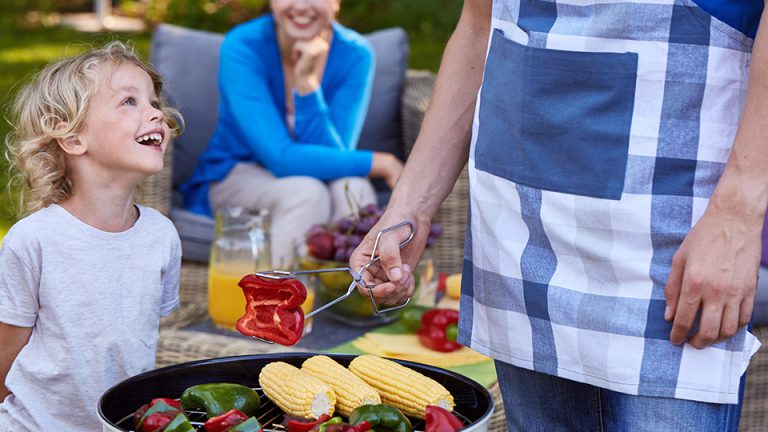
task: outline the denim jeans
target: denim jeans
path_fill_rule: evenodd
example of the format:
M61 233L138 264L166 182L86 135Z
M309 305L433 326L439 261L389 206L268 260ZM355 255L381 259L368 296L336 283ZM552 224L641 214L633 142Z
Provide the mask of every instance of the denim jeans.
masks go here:
M505 408L507 425L511 432L522 431L526 432L587 431L607 432L614 431L654 431L737 432L741 404L717 404L678 399L629 395L513 366L496 360L496 368ZM741 393L744 387L744 380L742 376Z

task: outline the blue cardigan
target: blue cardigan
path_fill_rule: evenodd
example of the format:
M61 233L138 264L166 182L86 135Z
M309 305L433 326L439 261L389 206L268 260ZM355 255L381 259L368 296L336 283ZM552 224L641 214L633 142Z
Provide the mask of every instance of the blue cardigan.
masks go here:
M277 177L300 175L329 180L350 176L367 177L371 167L372 151L355 150L367 109L373 80L374 60L373 49L363 36L338 24L333 23L333 37L320 89L301 97L294 90L294 137L290 134L286 124L285 87L273 16L267 15L237 26L226 35L221 47L218 83L221 98L218 125L191 178L181 186L186 208L200 214L212 215L208 193L210 183L222 180L238 162L255 162L269 170Z

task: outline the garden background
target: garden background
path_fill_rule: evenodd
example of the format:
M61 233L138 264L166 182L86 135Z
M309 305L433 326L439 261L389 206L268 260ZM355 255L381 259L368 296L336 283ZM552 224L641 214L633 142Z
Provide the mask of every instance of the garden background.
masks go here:
M119 0L113 3L112 14L142 19L146 24L147 31L138 33L84 33L59 25L62 15L93 11L93 0L4 0L0 16L0 98L3 120L0 124L0 136L5 137L11 128L7 120L11 102L19 87L51 60L75 54L108 41L116 39L131 42L144 59L148 59L149 48L152 28L161 22L225 33L230 27L264 13L267 0ZM443 49L459 17L462 0L342 0L339 22L363 33L394 26L403 27L408 34L410 42L409 68L437 71ZM11 182L11 174L6 157L0 157L0 185L5 185L0 192L0 242L7 229L18 219L18 185ZM5 155L5 141L1 140L1 154Z

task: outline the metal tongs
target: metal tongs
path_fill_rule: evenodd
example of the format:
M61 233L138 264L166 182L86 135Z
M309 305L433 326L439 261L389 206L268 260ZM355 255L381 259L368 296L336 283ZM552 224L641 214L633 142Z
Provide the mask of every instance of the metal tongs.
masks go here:
M414 233L414 226L413 222L407 220L382 230L377 234L371 255L371 259L356 272L349 267L344 267L325 269L292 271L272 270L254 273L258 276L273 279L292 279L302 275L344 271L349 273L353 279L346 292L337 298L325 304L305 315L305 319L311 317L345 299L349 296L360 286L369 290L369 296L375 314L380 314L405 307L411 301L410 296L403 304L392 307L380 309L372 293L373 289L376 285L369 285L363 279L363 273L372 265L381 259L377 254L378 246L382 235L407 225L410 229L409 235L399 246L401 249L413 239Z

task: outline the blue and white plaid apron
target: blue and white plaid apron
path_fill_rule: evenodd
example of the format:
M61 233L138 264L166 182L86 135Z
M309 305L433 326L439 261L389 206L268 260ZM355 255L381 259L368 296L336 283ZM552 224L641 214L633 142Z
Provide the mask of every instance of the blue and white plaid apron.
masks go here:
M629 394L668 397L720 403L737 403L740 378L760 342L745 330L729 340L702 350L669 343L670 324L664 320L664 289L674 253L703 212L727 161L745 98L752 40L688 0L613 1L609 0L494 0L492 28L483 83L476 108L469 164L471 199L461 303L460 341L499 361Z

